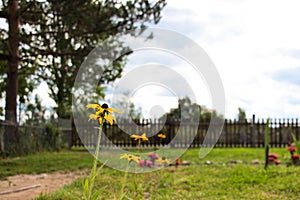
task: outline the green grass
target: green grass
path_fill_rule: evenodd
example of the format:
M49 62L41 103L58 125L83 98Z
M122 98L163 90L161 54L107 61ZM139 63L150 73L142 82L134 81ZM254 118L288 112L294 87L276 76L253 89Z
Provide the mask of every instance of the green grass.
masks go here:
M198 158L199 149L190 149L183 155L183 159L184 159L198 163L203 163L203 162L208 160L218 162L229 162L232 160L238 160L246 162L250 162L254 160L259 160L264 163L265 155L265 149L263 148L216 148L211 151L205 158L201 159ZM279 156L279 160L283 162L288 162L290 158L290 155L288 151L284 148L271 148L269 153L275 153Z
M295 167L275 166L270 166L269 170L264 170L262 165L255 166L242 164L232 166L224 165L195 165L176 168L172 167L150 173L140 174L129 174L125 190L129 199L222 199L298 199L300 192L300 183L299 178L300 169ZM99 188L107 186L103 193L102 199L114 199L119 197L122 184L121 183L125 173L106 168L101 172L101 176L97 178L96 183ZM53 194L41 196L39 200L68 199L73 199L80 198L82 190L82 179L76 181L71 185Z
M190 149L182 156L182 160L187 160L192 162L192 166L170 167L157 171L139 174L128 174L125 186L125 191L128 198L133 199L242 199L299 199L300 193L300 167L288 166L285 163L289 162L290 155L288 151L284 149L270 149L270 153L278 153L280 161L284 164L278 166L270 165L268 170L264 170L264 148L255 149L238 148L234 149L214 149L208 156L201 160L198 157L199 149ZM53 171L58 170L73 170L81 168L90 168L92 164L92 157L86 152L81 151L75 152L45 153L14 159L0 161L0 174L5 177L7 174L2 175L4 170L10 169L14 174L19 173L36 173ZM118 199L124 178L125 173L105 166L97 178L96 183L96 188L105 188L101 199ZM70 185L63 188L52 194L42 195L37 199L44 200L65 199L67 200L80 199L82 192L82 185L83 179L78 179ZM262 163L257 165L250 164L252 160L258 160ZM208 165L204 164L209 160L214 164ZM241 161L236 164L232 164L232 160ZM8 166L2 163L15 163ZM23 170L22 165L26 165ZM27 163L31 163L29 167Z
M0 160L0 180L8 176L19 174L27 174L38 173L36 174L62 170L63 171L71 171L91 167L93 159L92 155L85 151L64 151L60 152L47 152L39 153L32 155L28 156L11 158L5 159Z

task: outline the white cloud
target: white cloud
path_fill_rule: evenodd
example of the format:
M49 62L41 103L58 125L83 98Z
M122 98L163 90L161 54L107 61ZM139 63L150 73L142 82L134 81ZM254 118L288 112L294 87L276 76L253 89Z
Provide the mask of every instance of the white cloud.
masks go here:
M285 1L281 0L213 0L209 1L199 0L188 0L184 1L170 0L162 13L162 19L156 27L167 28L183 34L199 44L205 50L217 67L224 85L226 97L226 117L232 118L237 116L238 107L245 109L249 118L253 113L260 117L297 117L300 112L300 85L290 82L282 81L280 73L285 70L294 70L300 68L300 26L298 25L300 17L300 1L296 0ZM164 65L172 66L173 70L184 76L187 81L194 91L200 91L196 97L200 104L211 106L211 98L204 79L194 72L192 68L181 59L160 51L149 51L148 53L136 54L129 57L129 63L125 68L124 75L141 64L158 63ZM137 90L133 96L133 100L137 105L142 107L146 114L150 115L151 109L156 105L160 105L166 111L171 107L177 106L176 96L162 88L148 85ZM39 94L43 99L43 105L52 106L56 104L49 98L47 86L43 85L38 88ZM168 47L176 48L181 41L175 41L170 38L164 38L163 43ZM181 49L182 53L187 52L197 55L191 48ZM113 87L108 91L107 98L111 98ZM177 80L169 79L169 83L180 84ZM271 75L277 72L276 77Z
M156 106L160 106L164 112L168 112L172 108L176 108L178 105L178 98L189 97L193 100L202 105L209 105L211 108L211 99L208 86L207 88L205 79L195 69L192 65L176 55L169 52L156 50L157 49L151 50L148 49L136 51L128 57L128 61L125 68L121 79L114 82L114 87L109 87L107 97L107 99L123 99L117 95L128 92L132 102L138 107L142 108L145 117L151 117L151 111ZM168 46L172 51L175 46L169 44ZM183 48L181 52L187 51L189 49ZM150 70L146 67L153 67ZM191 55L195 57L199 55Z
M226 116L231 118L236 116L238 107L244 108L249 116L255 114L262 117L297 117L297 113L300 113L300 99L298 93L299 86L272 79L268 74L281 70L289 70L300 66L300 56L295 56L295 52L299 52L300 46L300 27L298 25L300 2L295 0L291 1L285 1L281 0L275 1L267 0L263 1L255 0L218 0L208 1L188 0L186 1L169 1L165 9L162 13L163 17L157 27L167 28L181 33L191 38L204 48L215 64L218 69L224 84L227 103Z

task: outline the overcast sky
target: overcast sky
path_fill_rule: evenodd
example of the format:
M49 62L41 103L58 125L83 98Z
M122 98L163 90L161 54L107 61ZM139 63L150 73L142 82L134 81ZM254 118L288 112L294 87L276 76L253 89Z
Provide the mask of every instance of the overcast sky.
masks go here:
M172 30L189 37L205 50L214 63L221 77L224 86L226 98L226 108L225 117L230 118L236 118L238 111L238 107L245 109L248 118L251 118L252 114L256 114L257 118L277 118L298 117L300 113L300 30L299 22L300 16L300 1L266 0L188 0L183 1L175 0L169 0L167 5L162 12L162 18L158 25L151 25L151 27L162 28ZM165 112L170 107L175 107L177 103L176 95L162 87L156 86L150 88L145 86L134 92L132 100L148 114L153 106L156 110L159 103ZM211 103L203 81L187 71L184 65L177 64L176 68L186 76L188 76L193 85L197 85L203 95L199 103L210 107ZM138 55L132 55L125 69L126 73ZM47 96L46 90L42 90L41 96ZM51 101L44 100L44 104L50 105ZM159 54L163 57L168 55ZM112 97L108 93L108 98ZM161 111L158 109L156 114Z
M152 27L157 27L164 28L176 31L190 38L199 44L207 53L213 61L218 70L224 85L226 98L226 117L231 118L235 118L238 112L238 107L245 109L248 117L255 113L259 118L266 117L276 118L281 117L298 117L300 113L300 30L299 22L300 16L299 7L300 9L300 1L266 0L261 1L257 0L213 0L207 1L195 0L177 1L173 0L169 1L162 13L162 19L159 24Z

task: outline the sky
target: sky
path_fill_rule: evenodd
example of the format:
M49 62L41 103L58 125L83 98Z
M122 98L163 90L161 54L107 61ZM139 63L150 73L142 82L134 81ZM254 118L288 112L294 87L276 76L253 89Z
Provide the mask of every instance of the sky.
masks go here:
M215 65L223 83L225 95L225 117L233 119L237 117L239 107L245 110L248 118L255 114L257 118L295 118L300 116L300 28L299 24L300 14L299 10L300 1L294 0L285 1L281 0L205 0L169 0L162 12L162 20L156 25L150 25L150 27L166 29L177 32L191 39L204 49ZM146 85L131 92L132 101L143 109L145 115L152 115L162 114L172 107L176 107L178 97L167 88L156 85ZM174 69L188 78L190 84L198 87L193 89L200 91L201 96L198 103L210 107L211 100L203 79L195 76L184 63L177 62ZM148 63L138 53L131 56L124 70L124 75L135 66ZM43 105L54 105L48 96L43 84L40 88L43 93L36 92L43 96ZM168 59L168 55L160 52L152 52L153 55L159 55L162 59ZM107 99L112 99L111 92L108 92Z
M300 16L299 8L300 6L300 1L266 0L262 1L256 0L212 0L208 1L198 0L192 0L180 1L170 0L162 13L162 18L158 25L152 26L171 30L182 34L191 39L201 46L213 61L221 77L225 91L226 103L225 118L236 118L239 106L245 110L248 118L255 114L257 118L285 118L298 117L300 113L300 30L299 22ZM209 102L203 101L209 106Z

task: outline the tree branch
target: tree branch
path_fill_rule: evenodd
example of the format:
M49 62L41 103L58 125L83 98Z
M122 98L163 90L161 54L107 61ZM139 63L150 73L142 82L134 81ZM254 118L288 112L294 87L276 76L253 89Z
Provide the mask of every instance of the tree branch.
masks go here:
M0 13L0 18L4 18L7 19L8 18L8 14L7 11L1 10Z
M79 53L75 51L73 53L72 51L68 52L59 52L44 50L39 50L37 49L38 52L35 54L31 53L33 54L30 54L30 57L35 57L40 55L43 56L47 56L52 55L53 57L68 56L74 56L79 54Z
M18 11L18 18L20 16L32 7L32 4L33 6L35 2L33 1L29 2L26 6L26 7L22 8L21 7Z

